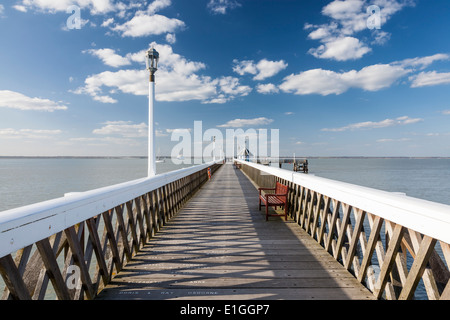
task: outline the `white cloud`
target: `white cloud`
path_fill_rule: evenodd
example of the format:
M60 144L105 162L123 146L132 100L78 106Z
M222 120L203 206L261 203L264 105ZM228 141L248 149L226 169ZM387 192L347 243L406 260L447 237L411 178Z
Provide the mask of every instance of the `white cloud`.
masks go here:
M20 130L9 128L0 129L0 138L3 139L52 139L56 135L62 134L62 130L47 130L37 129L39 130L33 129L18 129Z
M248 86L246 86L240 85L239 79L234 77L228 76L226 77L222 77L218 80L218 84L220 87L221 92L231 96L246 96L253 90Z
M27 12L27 8L25 6L21 5L14 5L13 8L18 11L24 12L25 13Z
M328 59L333 59L339 61L343 61L356 59L360 58L372 50L361 42L357 38L351 37L339 37L326 42L322 45L317 48L312 48L308 52L317 58Z
M2 16L4 12L4 7L1 3L0 5L0 16Z
M450 110L446 110L442 111L442 114L446 115L450 115Z
M377 142L380 143L397 142L402 142L411 141L411 139L410 138L406 138L394 139L387 138L385 139L378 139Z
M174 129L166 129L166 132L171 134L175 132L190 132L193 130L190 128L178 128Z
M123 37L140 37L152 35L158 35L166 33L172 33L181 28L185 26L185 24L183 21L173 18L169 18L163 15L155 14L150 15L142 12L138 12L132 19L128 21L121 25L117 25L110 29L121 33Z
M388 64L379 64L368 66L359 70L353 70L346 72L337 72L329 70L319 69L308 70L297 74L292 74L284 79L279 88L285 92L289 92L300 95L311 94L316 94L327 95L334 94L338 95L347 91L352 88L357 88L369 91L377 91L391 86L398 80L405 76L414 72L418 69L422 70L437 61L450 60L450 55L446 54L436 54L431 56L419 57L398 61ZM430 72L422 72L418 74L410 76L409 79L412 82L411 87L418 87L442 84L450 84L450 73L439 73L434 71Z
M324 39L328 38L332 36L332 27L330 26L316 26L317 29L311 32L307 37L313 40L317 40ZM305 29L309 29L315 27L312 25L307 24L305 27ZM337 25L332 25L335 27L337 27Z
M118 102L119 101L109 96L94 95L93 98L94 100L103 103L108 103L113 104Z
M374 39L373 40L371 43L372 44L379 45L383 45L387 43L390 39L391 38L391 34L387 32L375 29L372 33Z
M129 58L123 57L115 53L115 50L107 48L103 49L91 49L83 51L83 53L88 53L101 59L103 63L109 66L115 67L119 67L128 65L132 64Z
M378 64L365 67L359 71L353 70L342 74L342 79L352 87L361 88L368 91L376 91L390 86L397 80L410 72L410 70L406 70L400 67L394 66L387 64Z
M278 87L285 92L291 92L298 95L313 94L329 95L334 94L338 95L343 93L352 88L358 88L370 91L377 91L390 86L397 80L410 72L399 66L394 66L387 64L378 64L365 67L359 71L353 70L346 72L340 73L328 70L318 69L314 69L296 74L292 74L284 79L283 83Z
M204 103L224 103L238 96L247 96L252 90L250 87L241 85L236 77L223 77L214 79L208 76L197 74L200 71L206 68L205 64L200 62L190 61L178 54L174 53L170 45L161 45L153 43L151 44L160 54L160 58L159 69L156 75L156 100L161 101L181 101L198 100ZM138 62L141 68L137 69L120 70L116 72L107 71L89 76L85 81L85 85L72 92L79 94L87 94L92 96L95 100L106 103L115 103L117 100L103 93L103 87L107 87L117 89L122 92L142 96L148 95L148 71L143 67L145 58L145 49L139 52L126 54L124 58L131 63Z
M103 21L101 25L119 33L124 37L140 37L152 35L158 35L166 33L172 33L186 26L184 22L175 18L171 18L155 13L171 5L171 0L155 0L148 3L141 0L125 2L120 0L21 0L14 8L23 12L30 10L47 13L64 12L71 6L75 5L79 7L81 11L82 18L84 18L85 12L89 11L91 15L104 15L114 13L120 22L111 17ZM85 25L89 20L82 19ZM92 21L90 26L96 26Z
M270 61L266 59L261 59L256 66L258 73L253 79L256 80L263 80L267 78L271 77L275 75L281 71L287 68L288 64L283 60L277 61Z
M320 69L314 69L296 74L292 74L286 77L283 82L279 87L283 92L291 92L298 95L315 94L327 95L332 94L340 94L348 90L350 87L341 80L340 74L332 71Z
M252 126L256 126L267 125L273 122L273 121L274 120L263 117L259 117L261 118L247 119L237 119L231 120L224 124L220 125L217 126L219 127L238 128Z
M137 11L147 10L151 4L147 6L147 3L143 1L132 1L124 2L120 1L116 3L117 18L122 19L128 19L134 15ZM144 9L146 5L147 9Z
M142 142L137 141L136 139L130 138L117 137L105 136L107 137L90 138L92 137L86 138L87 137L73 138L69 139L70 142L81 142L83 146L83 151L86 146L94 147L109 146L112 144L117 145L129 147L142 147Z
M97 101L105 103L115 103L118 101L111 97L102 94L102 86L116 88L125 93L131 93L137 95L143 95L148 94L147 78L147 74L146 70L120 70L116 72L107 71L90 76L85 81L85 86L81 87L73 92L77 94L89 94Z
M23 9L26 10L30 9L33 10L46 12L50 13L66 11L68 7L72 5L76 5L82 9L90 10L90 14L103 14L117 10L116 4L111 0L57 0L59 1L51 0L22 0L21 4L17 4Z
M7 108L22 110L44 111L48 112L52 112L56 110L67 110L68 108L58 102L55 102L48 99L37 98L33 98L29 97L17 92L6 90L0 90L0 107Z
M267 94L269 94L278 93L279 91L278 87L271 83L267 83L269 84L258 84L256 89L258 93Z
M162 9L169 7L171 4L171 0L154 0L154 1L150 3L147 9L147 13L152 14L153 14L161 10Z
M233 63L235 64L233 67L233 71L237 73L242 76L248 73L249 74L253 74L253 75L257 74L258 71L255 64L253 60L248 60L240 61L234 58Z
M335 0L325 6L322 10L322 14L331 18L334 20L333 22L339 23L341 27L341 32L344 34L352 34L355 32L363 30L366 26L366 21L369 16L365 11L365 0Z
M93 132L94 134L103 135L113 135L120 136L126 138L133 138L148 137L148 127L146 123L134 124L129 121L109 121L105 122L103 127L99 129L95 129Z
M403 116L395 119L386 119L378 122L370 121L362 122L358 123L350 124L346 126L337 128L325 128L320 131L333 132L340 132L357 130L364 129L373 129L389 127L403 125L414 124L423 121L423 119L417 118L411 118L407 116Z
M412 82L411 88L430 86L448 84L450 84L450 73L439 73L435 71L432 71L428 72L421 72L420 74L410 77L410 79Z
M215 14L226 14L227 10L236 8L241 6L241 4L234 0L210 0L207 6L210 11Z
M166 133L164 133L164 131L157 129L155 129L155 136L158 137L164 137L169 135Z
M284 60L276 61L270 61L266 59L262 59L256 64L251 60L238 61L237 58L233 60L234 65L232 70L240 75L250 74L255 75L253 79L256 80L263 80L267 78L271 77L275 75L281 71L287 68L288 64Z
M355 34L364 30L368 30L367 21L372 14L366 11L371 4L380 7L380 21L382 26L396 13L406 7L414 4L413 0L334 0L326 5L322 10L322 14L332 20L328 23L320 25L305 24L305 30L312 30L307 37L312 40L317 40L322 43L319 47L310 49L309 53L313 55L317 58L326 59L333 59L339 61L344 61L361 58L372 50L360 40L354 37ZM372 35L374 39L371 44L385 44L390 37L389 32L378 30L373 30Z
M174 34L168 33L166 36L166 41L170 44L174 44L176 41L176 35Z
M158 35L166 33L172 33L179 29L184 27L186 25L183 21L173 18L169 18L163 15L157 14L155 13L171 5L171 0L155 0L147 6L146 10L138 10L132 18L121 24L117 24L110 29L112 30L121 33L122 37L142 37L152 35ZM131 8L141 7L139 3L132 3L128 5L121 5L124 7L120 9L120 17L127 16L126 12ZM176 38L172 37L172 41Z
M400 65L404 67L416 67L420 69L424 69L426 68L436 61L449 60L450 60L450 55L446 54L435 54L435 55L423 57L418 57L410 59L407 59L393 63Z
M378 6L380 9L381 27L396 13L400 11L405 7L414 5L414 0L340 0L336 0L323 7L322 14L331 18L334 22L339 24L340 30L343 34L352 34L367 29L367 19L373 14L366 11L370 5Z
M106 20L100 25L103 27L107 27L114 23L114 18L110 18Z

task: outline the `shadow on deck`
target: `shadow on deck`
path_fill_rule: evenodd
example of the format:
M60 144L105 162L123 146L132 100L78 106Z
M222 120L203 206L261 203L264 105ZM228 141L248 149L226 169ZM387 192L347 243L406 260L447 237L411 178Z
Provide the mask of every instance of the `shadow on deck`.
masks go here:
M366 300L373 299L373 295L292 220L285 222L282 218L272 217L266 223L264 211L258 211L258 193L251 181L239 170L234 169L233 165L223 165L213 177L159 233L124 268L98 296L99 300L130 299L163 300L169 299L204 300L221 299L246 300L250 299L319 300L343 299Z

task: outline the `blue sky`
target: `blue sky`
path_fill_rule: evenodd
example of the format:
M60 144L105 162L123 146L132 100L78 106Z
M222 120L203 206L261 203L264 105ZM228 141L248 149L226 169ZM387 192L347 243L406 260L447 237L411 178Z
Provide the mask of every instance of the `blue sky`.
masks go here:
M280 129L280 155L322 156L450 156L450 21L450 3L446 0L276 0L156 0L152 1L82 0L13 0L0 3L0 156L143 156L147 155L148 73L145 69L144 54L152 45L160 52L160 67L156 75L156 96L155 113L157 154L169 155L176 142L170 140L172 132L179 128L193 129L194 121L203 121L203 128L230 129ZM72 5L78 6L81 19L80 30L67 25L75 12L66 10ZM366 11L371 4L377 6L381 11Z

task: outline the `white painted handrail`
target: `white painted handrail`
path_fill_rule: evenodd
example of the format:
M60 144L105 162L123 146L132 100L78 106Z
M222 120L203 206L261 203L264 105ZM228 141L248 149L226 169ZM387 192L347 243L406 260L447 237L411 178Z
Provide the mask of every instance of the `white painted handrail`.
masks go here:
M356 185L290 171L239 160L235 161L257 169L263 172L315 191L325 196L329 197L378 216L436 239L450 244L450 206L407 196L399 194Z
M205 164L182 169L158 175L151 178L145 178L84 192L68 194L64 197L35 204L0 212L0 257L2 257L66 229L93 217L144 194L209 167L222 160Z

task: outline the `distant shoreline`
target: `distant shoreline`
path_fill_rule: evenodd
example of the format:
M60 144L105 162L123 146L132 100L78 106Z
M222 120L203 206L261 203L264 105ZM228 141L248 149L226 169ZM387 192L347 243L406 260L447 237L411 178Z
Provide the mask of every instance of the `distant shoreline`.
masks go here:
M0 156L0 159L147 159L147 156ZM297 159L450 159L450 157L445 157L431 156L427 157L401 156L391 156L393 157L385 156L312 156L308 157L300 156L296 156ZM160 156L160 158L168 159L172 158L169 156ZM294 158L291 156L280 156L281 159L286 158Z
M141 156L143 157L137 156L0 156L0 159L131 159L129 158L138 159L147 159L147 157Z

